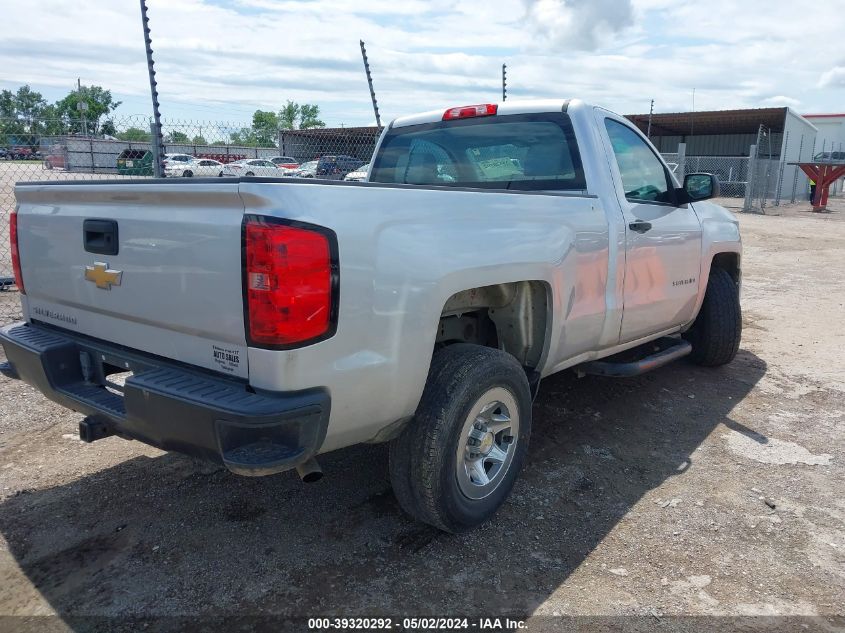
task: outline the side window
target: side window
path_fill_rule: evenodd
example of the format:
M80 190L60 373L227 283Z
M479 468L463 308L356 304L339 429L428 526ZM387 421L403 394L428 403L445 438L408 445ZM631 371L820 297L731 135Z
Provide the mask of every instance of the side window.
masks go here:
M640 136L629 127L612 119L605 119L605 123L619 170L626 198L631 201L674 203L674 195L662 163Z

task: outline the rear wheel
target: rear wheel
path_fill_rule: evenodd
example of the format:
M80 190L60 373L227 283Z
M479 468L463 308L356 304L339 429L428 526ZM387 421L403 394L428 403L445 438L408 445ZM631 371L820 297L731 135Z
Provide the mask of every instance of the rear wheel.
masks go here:
M683 336L692 345L691 360L699 365L708 366L719 366L731 362L737 354L741 339L741 311L738 285L725 269L715 268L710 271L705 297L699 313L693 325Z
M250 177L255 175L254 172L253 172L249 171L251 172L246 172L245 176L249 176Z
M390 447L390 475L395 494L402 508L413 517L448 532L459 532L478 525L491 517L506 499L522 466L530 437L531 421L531 399L529 385L524 370L512 356L499 350L473 345L458 344L447 347L434 356L423 395L414 418Z

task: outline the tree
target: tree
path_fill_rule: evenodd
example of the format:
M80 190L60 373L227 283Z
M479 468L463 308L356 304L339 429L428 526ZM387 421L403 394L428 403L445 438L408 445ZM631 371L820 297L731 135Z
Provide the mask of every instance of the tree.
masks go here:
M201 135L197 135L193 137L192 142L195 145L207 145L209 144L207 140Z
M275 147L277 143L277 139L279 126L279 118L274 112L258 110L253 114L253 127L254 141L257 146L266 147Z
M16 117L15 100L15 94L9 90L5 89L0 92L0 118L5 119L11 119Z
M117 132L116 127L113 119L109 118L104 121L100 127L100 132L105 136L112 136L117 137Z
M186 133L179 131L172 131L165 139L166 143L181 144L189 144L189 137Z
M138 142L151 142L151 133L147 130L135 127L129 127L124 132L120 132L116 135L120 140Z
M300 106L295 102L288 100L285 106L281 109L279 113L280 129L292 130L297 128L297 122L300 115Z
M41 116L45 107L47 107L47 102L40 93L34 91L27 85L20 87L15 96L15 106L17 115L32 124L32 120Z
M33 138L30 142L34 142L34 136L39 134L39 121L44 115L45 110L50 107L41 94L31 89L27 84L18 88L16 92L5 90L0 91L0 132L4 135L27 135Z
M288 100L286 104L280 111L278 117L280 129L290 130L299 129L320 128L325 127L325 123L319 119L319 106L315 104L301 104Z
M301 129L318 128L325 128L325 123L319 119L319 106L315 104L302 104L300 107L300 115L299 126Z
M61 118L69 123L81 121L83 112L78 109L78 105L81 101L87 104L87 109L84 113L88 133L97 133L100 118L114 111L122 103L114 100L110 90L106 90L99 86L81 86L80 89L71 92L64 98L55 104ZM81 122L70 126L77 131L84 131Z
M256 145L255 134L251 128L242 128L239 130L232 131L229 135L231 145L251 147Z

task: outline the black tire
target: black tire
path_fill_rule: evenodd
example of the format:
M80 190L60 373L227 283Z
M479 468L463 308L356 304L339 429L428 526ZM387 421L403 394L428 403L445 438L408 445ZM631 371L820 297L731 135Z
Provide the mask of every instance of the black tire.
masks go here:
M741 339L742 324L738 285L725 269L716 268L711 270L702 307L692 327L683 335L692 345L691 361L703 366L720 366L731 362L737 354Z
M193 176L193 173L189 170L187 170L183 172L183 177L189 178Z
M529 385L525 372L515 358L500 350L475 345L455 344L434 354L425 388L414 418L390 446L389 459L391 481L395 495L402 509L413 517L446 532L460 532L476 526L490 518L506 499L521 469L529 443L531 427L532 402ZM458 451L465 425L473 409L488 392L497 388L504 389L517 406L519 426L517 435L508 445L514 453L491 492L482 498L473 499L464 494L458 481Z
M255 174L252 172L246 172L245 176L250 177L254 176Z

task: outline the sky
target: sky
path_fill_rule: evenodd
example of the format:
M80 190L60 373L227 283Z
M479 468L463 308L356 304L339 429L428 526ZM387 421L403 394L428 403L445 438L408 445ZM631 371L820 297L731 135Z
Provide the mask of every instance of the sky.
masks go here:
M508 98L581 98L624 114L646 113L653 98L656 113L685 111L696 110L789 106L803 113L845 112L845 0L821 0L811 5L788 0L304 0L148 0L162 115L167 120L245 123L256 109L277 110L288 100L318 104L327 125L369 125L375 123L358 42L365 39L383 122L411 112L501 100L501 64L507 63ZM151 108L138 0L0 0L0 89L28 84L52 101L65 96L77 82L104 86L122 101L115 118L149 114Z

